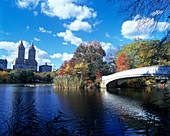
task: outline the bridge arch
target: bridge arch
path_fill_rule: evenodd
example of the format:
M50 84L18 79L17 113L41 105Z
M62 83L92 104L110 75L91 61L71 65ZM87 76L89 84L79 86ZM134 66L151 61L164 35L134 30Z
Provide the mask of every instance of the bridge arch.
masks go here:
M115 73L107 76L103 76L102 79L101 87L103 88L107 88L105 87L111 82L117 82L119 80L123 79L127 79L141 77L147 77L156 76L154 77L161 76L170 76L170 65L165 65L167 66L156 66L144 67L133 69L128 70Z

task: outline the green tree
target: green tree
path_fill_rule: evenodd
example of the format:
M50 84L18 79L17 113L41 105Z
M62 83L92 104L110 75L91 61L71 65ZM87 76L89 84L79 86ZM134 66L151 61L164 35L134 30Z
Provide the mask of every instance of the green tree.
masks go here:
M77 63L81 63L83 59L86 63L91 63L98 60L104 58L102 57L106 56L106 54L104 50L103 50L101 45L100 42L96 41L92 41L94 42L85 43L81 44L80 45L76 50L74 53L74 56L73 56L76 60Z
M98 60L93 63L89 64L89 75L90 79L94 81L96 78L96 69L98 69L102 76L111 74L112 72L113 74L111 66L109 65L111 64L105 63L107 62L102 60L102 59L100 59Z
M129 65L131 69L133 68L140 67L156 65L169 65L170 63L169 57L170 55L170 40L168 39L162 44L160 44L160 40L152 40L148 41L139 39L136 39L135 41L129 44L125 44L121 50L119 50L116 56L117 60L119 58L122 53L124 53L126 57L127 60L129 60Z

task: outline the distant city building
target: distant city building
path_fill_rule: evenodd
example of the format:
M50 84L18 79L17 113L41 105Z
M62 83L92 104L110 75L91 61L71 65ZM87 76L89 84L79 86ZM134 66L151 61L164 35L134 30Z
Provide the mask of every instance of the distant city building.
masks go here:
M8 63L6 59L0 59L0 68L5 69L7 69L7 63Z
M47 63L44 64L46 65L43 65L39 66L39 72L51 72L52 70L52 66L51 65L47 65Z
M37 70L37 61L35 59L36 53L36 49L34 47L33 42L31 45L29 49L28 59L25 59L25 48L23 44L23 43L22 39L21 42L18 47L17 52L17 58L12 62L12 66L13 70L18 69L26 69L24 70L30 69Z

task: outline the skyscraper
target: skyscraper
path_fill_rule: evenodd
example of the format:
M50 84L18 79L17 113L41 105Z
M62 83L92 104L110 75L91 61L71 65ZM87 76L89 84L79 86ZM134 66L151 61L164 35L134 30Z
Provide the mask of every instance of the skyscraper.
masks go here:
M28 58L29 59L25 59L25 48L23 44L23 43L22 39L21 42L18 47L17 50L17 58L12 62L12 66L13 70L18 69L26 69L24 70L28 69L32 69L37 70L37 62L35 58L36 56L36 50L33 44L33 42L31 45L29 49Z

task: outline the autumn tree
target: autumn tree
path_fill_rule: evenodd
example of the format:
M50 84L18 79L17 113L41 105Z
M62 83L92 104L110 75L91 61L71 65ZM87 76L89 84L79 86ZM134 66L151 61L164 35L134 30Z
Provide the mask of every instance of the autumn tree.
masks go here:
M66 67L65 70L65 75L68 75L73 76L74 72L74 68L76 64L76 59L75 58L71 58L73 59L69 60L69 62L68 62Z
M67 66L68 62L66 61L63 62L65 63L61 65L57 73L58 76L64 76L65 74L65 69Z
M58 71L58 76L70 76L68 75L72 76L74 73L74 67L76 63L76 59L74 58L72 58L72 59L68 61L64 61L64 64L61 65Z
M80 64L76 64L74 68L76 75L78 75L78 78L79 76L81 80L87 80L89 78L88 75L89 70L88 63L87 63L83 60Z
M129 62L126 58L125 54L123 53L117 60L116 64L117 68L117 71L121 71L128 70L130 69L129 64Z
M74 53L74 56L73 56L76 60L77 63L81 63L83 59L86 63L92 63L97 60L102 59L105 55L106 57L106 54L104 50L103 50L101 45L100 42L96 41L91 41L93 42L84 43L80 44L80 45L76 50Z
M144 66L161 65L169 65L170 63L170 58L169 60L170 52L170 41L169 41L170 39L168 39L162 44L160 44L160 40L153 40L149 41L145 44L142 44L139 49L139 53L138 54L141 59L141 61Z
M5 71L1 71L3 72L0 72L0 82L4 83L8 83L9 81L9 73Z
M96 70L96 82L101 82L102 75L101 74L101 73L97 67Z

